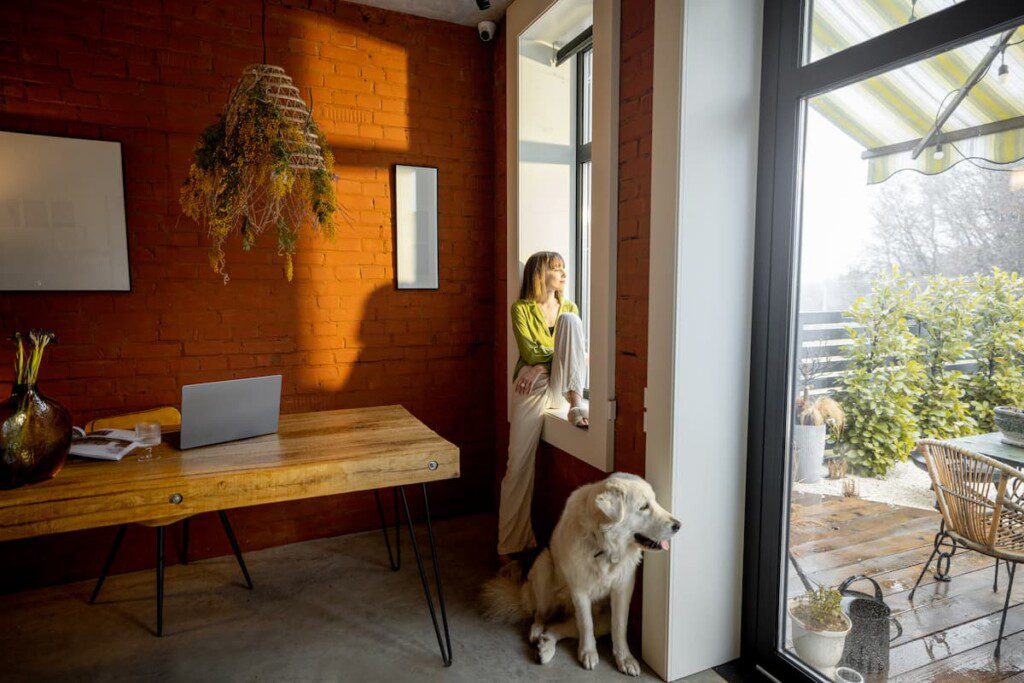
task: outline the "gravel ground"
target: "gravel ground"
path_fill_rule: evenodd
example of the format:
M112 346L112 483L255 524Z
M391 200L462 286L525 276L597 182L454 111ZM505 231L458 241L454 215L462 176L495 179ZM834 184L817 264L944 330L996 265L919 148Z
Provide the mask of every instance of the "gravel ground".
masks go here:
M930 510L935 510L935 498L928 474L909 461L895 464L884 478L866 477L850 475L846 478L856 480L860 498L871 501ZM834 495L843 495L843 479L830 480L826 478L828 467L823 467L821 480L813 484L795 482L793 490L799 492Z

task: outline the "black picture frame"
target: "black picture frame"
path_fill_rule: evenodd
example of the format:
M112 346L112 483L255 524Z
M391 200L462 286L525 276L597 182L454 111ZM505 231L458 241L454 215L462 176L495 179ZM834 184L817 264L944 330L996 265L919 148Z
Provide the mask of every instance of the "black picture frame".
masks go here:
M391 170L390 184L392 189L392 200L391 204L392 212L393 260L394 282L396 290L403 291L435 291L440 289L440 223L439 218L440 212L438 186L440 182L435 182L434 193L434 203L435 211L434 222L436 227L434 237L434 269L437 276L437 284L433 286L402 286L399 277L399 239L400 241L398 206L399 202L397 177L399 168L406 168L432 170L435 174L435 181L439 180L440 173L439 168L435 166L396 163L392 165Z
M134 280L132 272L132 237L127 209L127 175L124 156L124 144L121 140L104 137L82 136L73 136L54 133L46 133L33 130L9 129L1 129L0 133L13 133L40 137L112 143L117 145L120 158L122 189L122 201L121 208L124 216L125 226L125 254L128 276L128 285L126 289L0 289L0 294L7 295L15 295L80 294L84 295L101 293L124 294L131 294L134 289Z

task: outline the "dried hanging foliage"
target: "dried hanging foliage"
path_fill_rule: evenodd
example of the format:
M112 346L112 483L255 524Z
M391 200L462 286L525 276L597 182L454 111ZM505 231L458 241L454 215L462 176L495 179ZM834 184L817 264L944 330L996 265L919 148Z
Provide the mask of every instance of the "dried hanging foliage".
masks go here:
M224 115L204 131L197 144L192 165L179 198L185 214L207 229L210 239L210 263L215 272L223 274L226 282L224 243L236 232L241 235L243 248L248 250L261 232L270 227L277 232L278 253L285 257L285 278L290 281L293 274L293 260L299 229L308 222L314 231L333 238L335 213L339 211L333 183L334 157L295 86L281 67L261 64L248 66L230 96Z

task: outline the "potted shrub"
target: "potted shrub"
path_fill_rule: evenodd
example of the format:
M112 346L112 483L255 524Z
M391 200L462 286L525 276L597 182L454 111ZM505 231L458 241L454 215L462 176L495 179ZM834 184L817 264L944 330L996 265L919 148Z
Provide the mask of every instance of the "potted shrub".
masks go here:
M826 442L830 429L835 440L841 436L845 421L844 412L836 401L826 396L812 399L806 386L803 395L796 403L796 423L793 429L793 447L796 461L795 472L795 480L807 483L813 483L820 480Z
M821 586L791 600L788 609L792 624L792 636L794 648L798 656L805 662L823 671L837 666L842 656L847 635L852 625L848 616L841 611L841 593L835 588Z

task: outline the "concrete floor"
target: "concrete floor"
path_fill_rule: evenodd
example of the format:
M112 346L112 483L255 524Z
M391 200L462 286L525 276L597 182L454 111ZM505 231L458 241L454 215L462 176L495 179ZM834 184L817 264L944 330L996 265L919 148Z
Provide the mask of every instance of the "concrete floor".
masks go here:
M600 640L601 665L593 672L582 671L575 659L575 641L563 641L554 661L544 667L536 664L523 627L487 623L479 615L476 600L480 584L494 572L492 517L475 516L436 523L454 650L454 666L443 668L407 535L403 550L403 569L390 572L380 532L332 538L246 553L246 560L255 585L253 592L245 589L233 556L167 568L165 579L164 637L153 637L155 614L153 571L116 575L108 579L96 606L86 604L93 582L72 584L0 597L0 681L82 680L300 681L528 681L579 680L593 683L630 680L615 670L607 637ZM703 683L723 681L711 671L690 678ZM659 681L648 669L639 681ZM426 545L425 529L419 528L422 546Z

